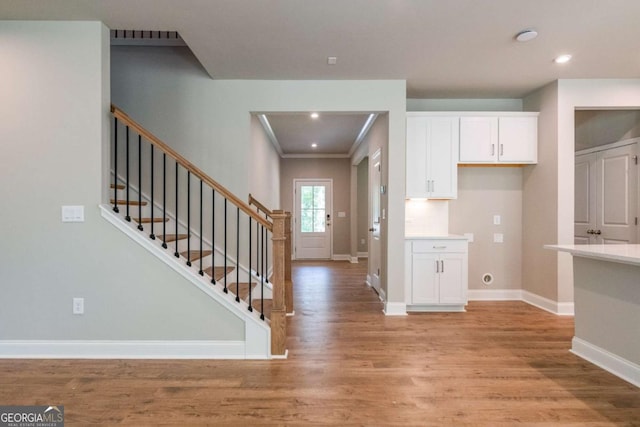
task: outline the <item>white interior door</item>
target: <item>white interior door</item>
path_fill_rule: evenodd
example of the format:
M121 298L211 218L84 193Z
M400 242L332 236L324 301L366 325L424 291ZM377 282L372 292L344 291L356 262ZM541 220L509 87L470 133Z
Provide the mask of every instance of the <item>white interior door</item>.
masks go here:
M332 216L332 180L294 180L295 220L295 246L294 251L296 259L331 259L331 243L332 235L331 230Z
M370 222L369 233L370 237L369 242L369 272L370 284L379 294L380 290L381 258L381 173L382 161L381 152L379 149L372 157L370 163Z
M575 190L574 213L575 218L574 225L574 244L584 244L595 243L595 235L589 231L596 230L596 153L590 153L575 156Z
M597 199L597 218L596 233L602 232L596 236L603 243L636 243L636 228L635 219L636 215L637 173L637 167L634 160L636 149L635 144L606 150L598 154Z

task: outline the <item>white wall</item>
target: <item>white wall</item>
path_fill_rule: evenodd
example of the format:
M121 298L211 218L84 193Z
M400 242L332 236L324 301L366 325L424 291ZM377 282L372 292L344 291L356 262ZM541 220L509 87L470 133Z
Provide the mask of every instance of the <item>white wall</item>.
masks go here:
M522 111L523 104L521 99L485 99L407 99L407 111Z
M211 80L190 53L184 48L121 48L113 50L113 100L126 112L202 169L208 174L242 198L246 198L249 191L248 174L237 174L248 164L251 134L250 117L252 112L339 111L360 112L388 112L389 168L389 206L387 210L389 243L387 248L389 260L388 275L394 279L387 295L390 301L404 302L403 268L404 262L404 203L406 85L404 80L348 81L269 81Z
M575 150L577 151L621 141L633 138L640 137L640 111L636 110L584 110L575 112Z
M109 36L107 28L96 22L38 22L0 21L0 56L4 64L0 69L2 163L0 197L5 207L0 225L0 256L2 260L0 271L0 340L243 340L243 323L101 218L98 206L106 192L104 179L108 168L109 100ZM84 205L85 223L61 223L61 204ZM72 315L72 297L85 297L85 315Z

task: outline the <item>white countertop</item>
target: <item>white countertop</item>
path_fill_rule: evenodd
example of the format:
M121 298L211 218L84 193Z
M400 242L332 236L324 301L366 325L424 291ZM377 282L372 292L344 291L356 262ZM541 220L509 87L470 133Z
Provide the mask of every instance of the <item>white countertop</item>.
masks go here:
M467 240L467 236L451 234L443 235L429 235L409 234L405 236L405 240Z
M575 256L597 259L607 261L636 265L640 265L640 244L592 244L590 245L545 245L544 248L563 252L567 252Z

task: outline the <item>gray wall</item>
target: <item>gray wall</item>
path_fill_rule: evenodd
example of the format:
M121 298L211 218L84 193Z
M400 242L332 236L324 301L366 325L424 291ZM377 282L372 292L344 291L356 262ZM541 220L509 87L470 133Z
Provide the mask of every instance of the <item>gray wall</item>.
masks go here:
M99 209L108 168L109 98L109 36L107 27L95 22L0 22L0 56L9 67L0 67L0 91L4 96L1 104L0 139L3 145L0 196L6 207L0 227L0 255L2 262L0 273L0 339L25 340L233 340L244 339L243 323L100 217ZM61 204L84 205L85 223L61 223ZM85 315L72 315L72 297L85 297Z
M368 240L369 234L368 230L369 226L368 219L368 200L369 166L368 157L365 157L357 167L357 248L357 252L368 252Z
M450 201L449 212L449 231L454 234L474 233L474 242L469 243L469 289L520 289L522 281L522 168L458 168L458 198ZM492 273L495 281L489 286L484 285L481 278L484 273ZM493 243L493 233L503 233L505 243ZM501 225L493 225L493 215L501 215Z
M281 184L280 191L283 209L292 212L294 208L293 197L294 179L298 178L309 179L333 179L333 210L332 214L333 234L333 255L350 255L350 164L349 159L324 159L320 158L304 159L289 159L281 159ZM340 219L337 214L340 211L346 212L346 216Z
M272 144L257 117L253 114L251 117L251 142L249 166L248 170L249 178L249 192L269 209L273 210L282 208L281 204L280 187L280 159L279 155Z
M575 150L577 151L624 140L640 136L640 111L636 110L584 110L575 112Z

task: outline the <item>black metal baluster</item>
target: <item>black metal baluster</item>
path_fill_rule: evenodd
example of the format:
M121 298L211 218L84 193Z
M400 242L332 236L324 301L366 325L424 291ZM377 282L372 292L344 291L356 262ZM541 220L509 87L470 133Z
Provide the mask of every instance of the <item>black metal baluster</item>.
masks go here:
M113 183L114 189L114 204L113 211L119 214L118 201L118 177L117 173L118 155L118 119L114 117L114 185Z
M129 127L127 124L126 129L126 214L125 218L129 223L131 220L129 209L130 210L129 204L130 196L129 198L130 192L129 169L129 162L130 164L129 157Z
M227 284L227 200L225 196L224 203L224 289L223 289L225 293L228 293Z
M215 285L216 284L215 275L215 191L216 190L212 189L212 237L211 241L212 247L212 258L211 277L212 275L211 283Z
M203 268L203 182L204 181L200 180L200 213L199 217L200 221L199 227L200 233L200 266L199 273L202 277L204 275Z
M239 263L239 257L240 249L239 251L240 243L240 209L241 208L237 207L236 224L236 301L240 303L239 288L239 274L240 270Z
M249 296L248 303L248 310L253 312L252 301L252 285L251 287L252 281L251 268L252 258L251 260L252 252L252 218L253 217L249 216L249 251L248 249L249 257L249 277L248 281L249 291L248 298Z
M268 243L265 252L265 261L266 267L265 272L266 276L265 279L266 283L269 283L268 270L269 263L268 262ZM268 230L266 230L265 233L265 240L268 241ZM268 219L268 216L265 212L265 219Z
M163 153L163 240L162 247L166 250L168 247L167 242L166 227L167 222L166 219L166 153Z
M139 134L138 141L138 211L140 220L142 217L142 171L142 138ZM141 220L137 228L141 231L143 231L143 226Z
M151 148L150 157L150 171L151 193L151 218L154 218L154 188L155 184L154 179L154 145L150 143L150 150ZM157 239L154 233L154 223L152 220L151 225L151 233L149 237L153 240Z
M191 261L190 240L190 171L187 171L187 265L190 266L192 265Z
M261 225L261 260L262 258L261 267L261 307L260 311L261 313L260 318L265 321L264 310L264 255L264 233L265 231L264 226Z
M179 194L178 187L178 173L179 165L176 160L175 167L175 249L174 256L178 258L180 255L178 249L178 245L179 241L178 236L178 209L179 201L178 192Z

